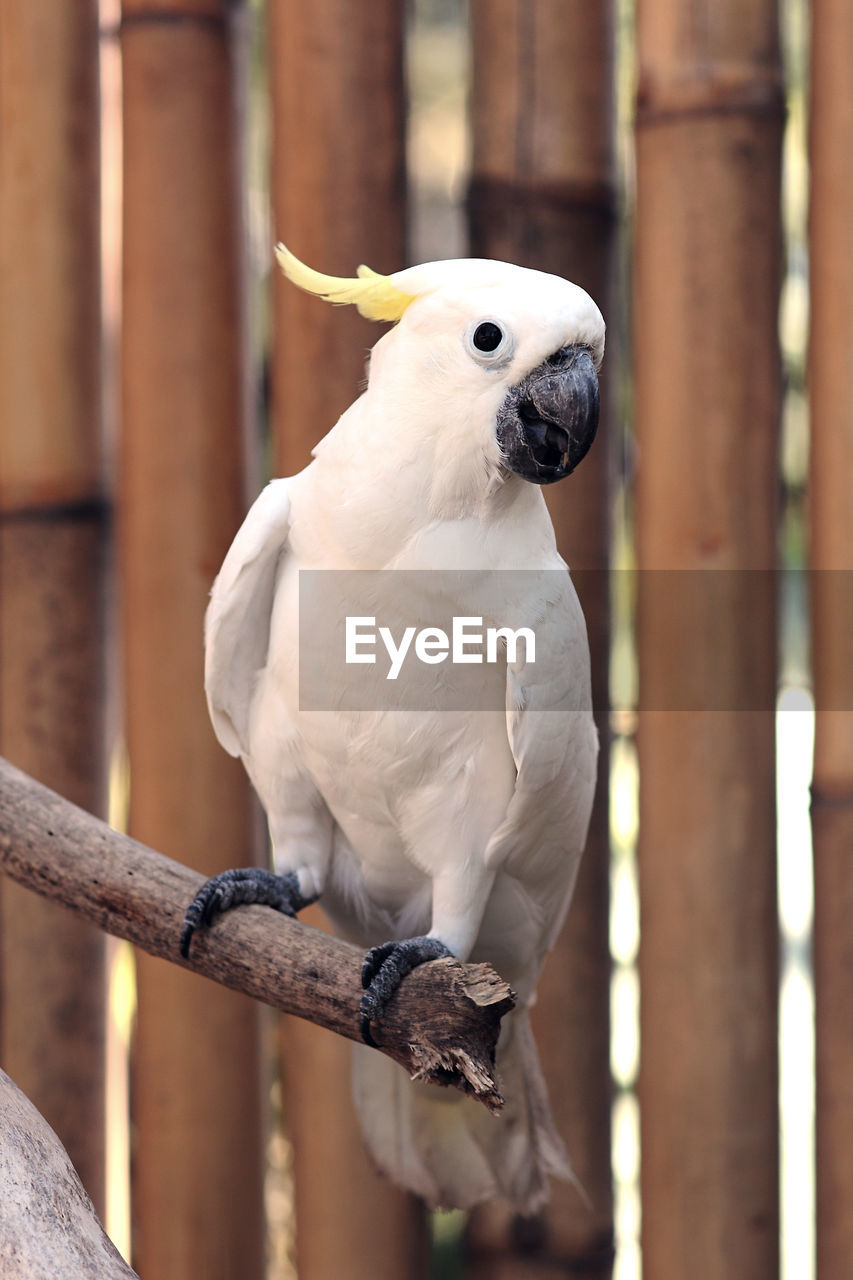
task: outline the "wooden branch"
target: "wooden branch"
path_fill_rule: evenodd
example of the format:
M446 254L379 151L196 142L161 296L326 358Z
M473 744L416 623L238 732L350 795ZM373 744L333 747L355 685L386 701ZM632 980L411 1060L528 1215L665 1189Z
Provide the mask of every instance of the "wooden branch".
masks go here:
M33 1280L94 1280L131 1280L138 1275L123 1260L104 1231L89 1198L67 1154L53 1130L9 1077L0 1069L0 1274Z
M55 899L109 933L128 940L147 951L358 1042L362 952L350 944L263 907L245 907L223 916L195 936L189 960L179 955L178 943L185 908L204 880L198 873L119 833L0 759L0 867L14 880L41 895ZM384 1021L374 1032L379 1048L416 1078L462 1089L497 1113L503 1102L495 1079L494 1056L501 1018L514 1004L514 994L489 965L436 960L411 972L390 1003Z

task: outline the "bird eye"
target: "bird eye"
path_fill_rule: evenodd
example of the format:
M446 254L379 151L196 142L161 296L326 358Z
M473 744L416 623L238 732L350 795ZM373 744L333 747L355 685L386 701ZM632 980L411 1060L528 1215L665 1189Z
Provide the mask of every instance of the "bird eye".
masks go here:
M510 354L513 345L510 336L499 322L488 319L479 321L468 333L468 343L470 354L481 363L493 364L499 361L503 362Z
M503 332L499 326L493 322L487 321L477 325L472 337L473 345L482 353L494 353L503 340L504 336Z

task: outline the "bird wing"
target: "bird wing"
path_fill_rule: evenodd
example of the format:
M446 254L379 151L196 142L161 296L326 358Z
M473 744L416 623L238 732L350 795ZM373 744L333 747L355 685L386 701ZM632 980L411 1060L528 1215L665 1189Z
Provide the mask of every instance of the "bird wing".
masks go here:
M266 663L273 603L279 566L288 544L291 511L286 479L277 479L268 484L251 507L228 552L212 588L205 624L205 684L209 713L219 742L233 756L247 753L249 714L256 676Z
M588 644L583 614L568 573L546 573L547 593L543 617L535 628L536 652L534 663L523 650L507 668L507 732L517 772L515 787L505 818L491 838L486 853L487 864L517 878L538 904L542 914L541 955L553 944L567 909L586 837L595 786L598 739L592 713Z

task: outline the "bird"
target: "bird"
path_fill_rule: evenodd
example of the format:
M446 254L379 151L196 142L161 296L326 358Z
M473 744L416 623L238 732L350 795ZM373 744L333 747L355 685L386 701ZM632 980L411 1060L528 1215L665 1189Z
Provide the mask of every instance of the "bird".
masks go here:
M352 279L318 273L280 244L275 253L286 278L309 294L391 324L369 352L366 388L313 450L310 464L295 476L272 479L250 507L212 587L205 625L205 689L212 725L223 748L242 761L266 811L274 869L233 868L207 880L186 911L180 950L220 912L245 903L263 903L292 916L319 899L337 933L365 950L360 1016L363 1044L354 1045L353 1093L366 1145L378 1169L434 1207L470 1208L486 1200L502 1199L524 1216L539 1212L549 1197L549 1176L572 1179L571 1166L554 1122L529 1020L539 975L566 915L584 846L595 788L598 741L592 706L589 649L583 613L544 501L542 487L567 478L587 453L597 432L605 324L597 305L583 289L561 277L504 262L473 258L418 264L385 276L361 265ZM414 967L445 956L491 963L517 994L517 1006L503 1020L495 1060L506 1104L497 1118L460 1092L409 1080L403 1068L370 1047L389 1000ZM390 678L393 653L413 679ZM341 638L344 625L352 642L348 661ZM477 654L478 622L488 645Z

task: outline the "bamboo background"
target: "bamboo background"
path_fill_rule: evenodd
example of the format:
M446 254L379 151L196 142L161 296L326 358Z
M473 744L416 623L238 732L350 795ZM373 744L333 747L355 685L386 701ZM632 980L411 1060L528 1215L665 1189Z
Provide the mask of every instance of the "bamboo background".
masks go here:
M261 822L240 769L215 744L202 699L202 617L208 588L245 508L268 473L292 473L358 391L375 326L300 295L269 270L275 239L326 272L475 253L564 273L594 294L609 320L601 437L576 477L548 494L561 548L575 571L588 618L603 746L599 792L576 903L543 979L536 1027L556 1114L589 1202L561 1187L541 1222L522 1224L494 1208L435 1217L372 1173L349 1104L347 1046L154 960L129 955L8 883L0 884L0 1061L60 1134L109 1228L145 1280L455 1276L523 1280L570 1274L649 1280L839 1280L853 1269L853 875L853 667L850 662L853 462L853 23L844 0L746 0L735 6L704 0L372 0L0 0L0 752L85 807L110 814L146 842L209 873L265 856ZM685 652L717 691L714 707L661 710ZM712 610L673 588L663 571L729 583ZM807 791L813 725L814 983Z

